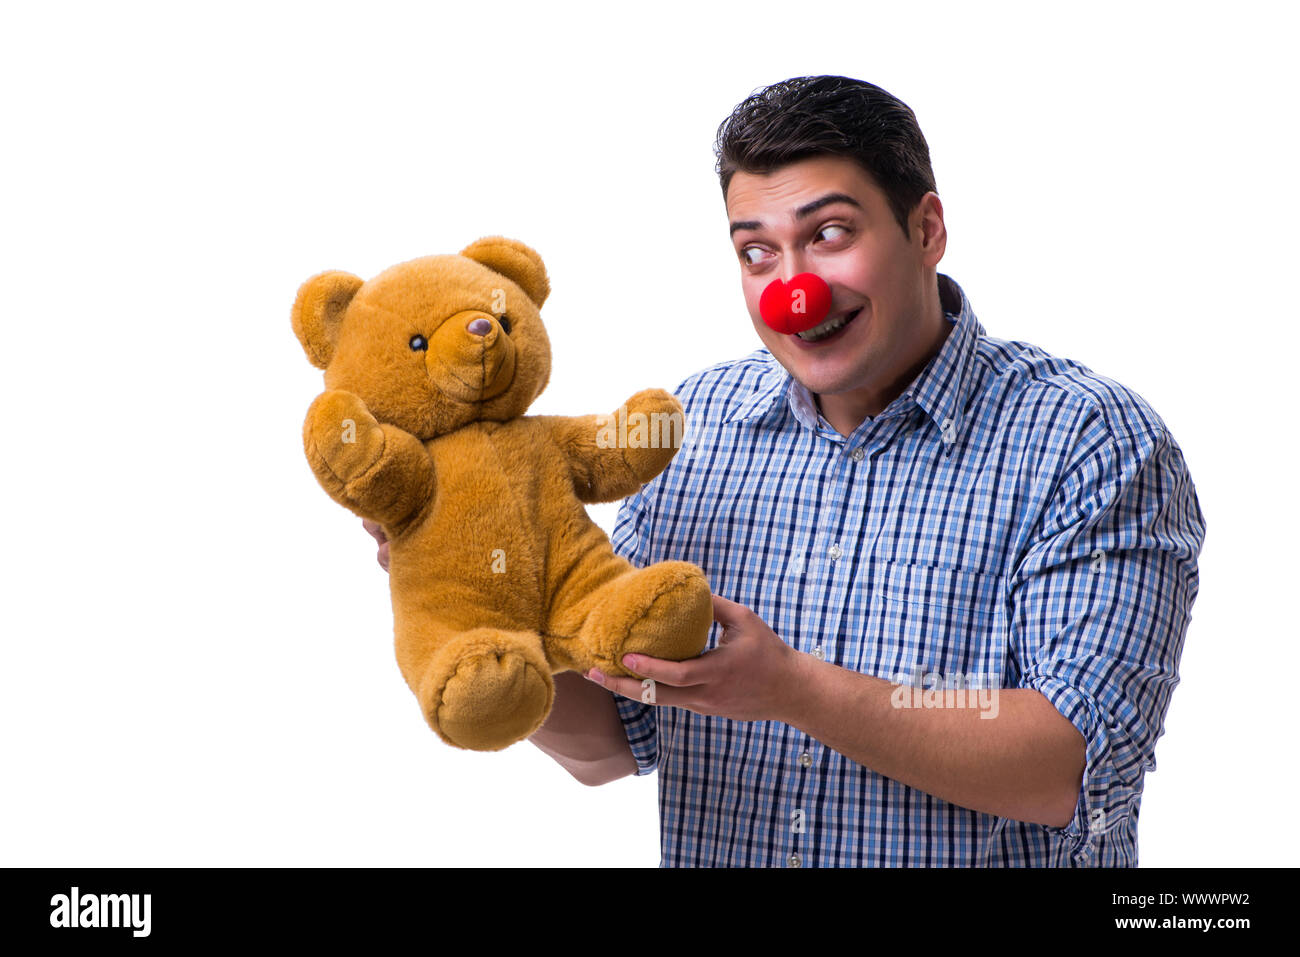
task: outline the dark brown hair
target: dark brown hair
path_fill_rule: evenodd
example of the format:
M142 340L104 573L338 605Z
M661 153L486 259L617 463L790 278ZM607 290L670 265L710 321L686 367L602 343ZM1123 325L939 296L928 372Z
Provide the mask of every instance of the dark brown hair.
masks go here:
M789 79L758 90L742 101L720 125L715 143L716 167L725 200L731 178L737 170L760 175L805 158L824 155L843 156L855 160L880 187L905 235L910 235L907 216L925 194L936 189L928 146L910 107L873 83L839 76L814 76Z

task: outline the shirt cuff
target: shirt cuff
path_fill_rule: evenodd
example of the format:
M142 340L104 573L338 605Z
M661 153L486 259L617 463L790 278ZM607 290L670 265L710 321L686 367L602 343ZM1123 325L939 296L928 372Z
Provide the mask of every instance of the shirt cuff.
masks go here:
M1078 865L1088 866L1096 855L1098 842L1106 832L1116 827L1127 808L1121 806L1108 811L1107 804L1111 781L1109 770L1110 739L1096 703L1092 698L1057 678L1049 676L1029 676L1024 685L1038 691L1079 731L1085 742L1085 765L1074 817L1066 827L1045 826L1048 832L1064 842L1072 860Z
M616 707L637 765L637 776L648 775L656 770L658 761L658 740L656 707L636 700L616 695Z

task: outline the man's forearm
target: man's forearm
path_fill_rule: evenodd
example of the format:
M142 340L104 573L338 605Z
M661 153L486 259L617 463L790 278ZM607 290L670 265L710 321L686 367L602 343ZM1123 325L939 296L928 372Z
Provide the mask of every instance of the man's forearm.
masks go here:
M595 786L635 773L637 767L612 694L574 671L554 675L555 699L545 724L528 739L538 748L553 758L582 783Z
M998 690L996 718L982 718L978 707L896 708L891 700L896 684L857 673L800 653L796 658L787 713L779 718L854 761L895 780L961 806L1012 819L1065 827L1074 815L1084 767L1084 742L1078 731L1043 695L1031 689Z

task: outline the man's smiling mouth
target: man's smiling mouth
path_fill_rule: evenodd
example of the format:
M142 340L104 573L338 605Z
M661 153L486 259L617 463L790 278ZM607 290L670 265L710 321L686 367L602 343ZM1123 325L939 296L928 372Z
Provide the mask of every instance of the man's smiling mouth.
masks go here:
M862 310L862 306L846 313L842 313L835 317L830 318L818 326L803 332L795 333L799 338L806 342L814 342L829 338L837 332L851 323Z

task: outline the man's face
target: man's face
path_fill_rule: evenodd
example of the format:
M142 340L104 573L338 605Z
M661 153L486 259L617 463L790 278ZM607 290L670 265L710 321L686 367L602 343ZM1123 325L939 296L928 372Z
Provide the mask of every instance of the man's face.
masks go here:
M911 213L911 238L905 237L884 195L860 165L848 158L827 156L801 160L764 175L737 172L730 181L726 201L734 248L740 261L744 297L757 334L774 357L814 394L827 395L854 392L872 398L908 384L900 379L908 372L933 329L923 322L924 296L935 285L934 268L943 253L943 241L935 242L934 209L938 208L938 229L942 234L942 210L932 193ZM827 282L833 295L827 321L851 317L845 326L817 343L774 331L762 320L758 306L762 292L774 279L788 280L802 272L814 272ZM926 218L932 242L923 243L922 218Z

